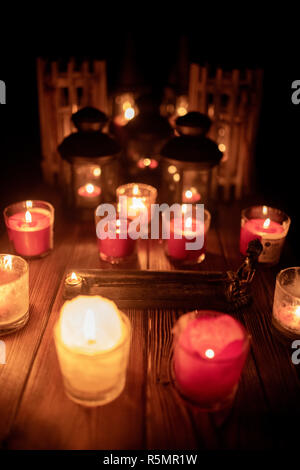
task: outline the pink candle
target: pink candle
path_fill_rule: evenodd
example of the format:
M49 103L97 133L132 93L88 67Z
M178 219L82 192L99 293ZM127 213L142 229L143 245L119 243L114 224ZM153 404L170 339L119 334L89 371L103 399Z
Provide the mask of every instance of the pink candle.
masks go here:
M202 248L197 250L186 250L186 244L195 242L196 236L199 236L202 232L204 236L204 223L199 224L198 232L195 233L196 229L196 218L187 218L186 224L184 225L182 217L182 230L179 230L183 237L180 239L176 239L175 236L176 219L172 219L170 222L170 237L167 241L167 252L170 257L176 260L195 261L205 253L205 237L204 239L204 243ZM190 235L194 235L194 238L185 238Z
M270 208L266 206L258 206L253 208L245 209L242 213L240 239L240 252L245 256L249 242L257 238L260 240L263 246L263 250L259 258L259 262L273 264L277 263L279 261L280 255L290 223L290 219L285 214L278 210Z
M27 201L26 204L25 209L16 212L8 210L24 203L18 203L7 208L5 212L5 219L9 238L13 245L15 252L25 257L32 257L44 255L46 253L53 247L53 209L50 204L37 201ZM49 205L49 209L45 208ZM42 207L36 207L40 205Z
M137 241L130 238L127 231L127 239L120 238L120 220L117 219L116 238L110 238L102 239L98 238L98 245L100 256L102 260L111 262L112 264L119 263L119 262L133 254L135 247L135 242ZM127 230L129 222L126 221L127 225Z
M231 316L220 312L208 311L199 311L183 315L178 321L175 328L173 365L176 383L179 389L185 397L196 403L203 409L213 411L221 408L230 402L234 397L249 348L249 338L241 324Z

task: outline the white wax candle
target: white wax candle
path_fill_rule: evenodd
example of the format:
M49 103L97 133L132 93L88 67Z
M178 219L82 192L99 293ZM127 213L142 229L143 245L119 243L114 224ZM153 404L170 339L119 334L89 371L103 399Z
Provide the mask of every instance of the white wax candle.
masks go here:
M77 296L72 300L65 303L62 309L60 318L55 328L55 338L57 351L67 393L72 400L87 406L96 406L111 401L121 393L125 385L125 380L129 349L130 329L130 323L126 316L120 312L114 302L99 296Z

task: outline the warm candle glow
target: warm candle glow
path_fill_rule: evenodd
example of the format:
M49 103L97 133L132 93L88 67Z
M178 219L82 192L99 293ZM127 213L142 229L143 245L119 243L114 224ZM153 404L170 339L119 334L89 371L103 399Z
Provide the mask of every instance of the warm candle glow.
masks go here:
M298 306L295 311L295 316L299 318L300 318L300 306Z
M264 215L267 215L268 210L267 206L263 206L262 211Z
M269 227L270 226L270 222L271 222L270 218L268 218L264 221L263 226L264 230L265 229Z
M3 265L4 269L8 270L12 270L12 259L11 255L5 255L2 260L3 261Z
M32 202L33 201L29 200L27 201L26 202L26 208L28 209L32 208Z
M214 351L211 349L207 349L205 352L205 356L210 359L214 357L215 355Z
M94 185L89 183L85 186L87 192L90 194L92 194L94 191Z
M190 217L188 217L185 223L185 227L186 229L190 229L192 226L192 218Z
M89 344L92 344L96 342L96 334L95 319L95 315L92 309L87 309L85 314L84 323L84 336L86 340Z
M179 173L175 173L173 177L173 178L175 182L179 182L180 180L180 174Z
M191 190L187 190L185 193L185 195L187 199L191 199L193 195L192 191Z
M138 195L139 190L138 185L134 185L133 190L133 195Z
M183 204L182 207L182 212L184 215L187 211L187 204Z
M172 165L171 164L168 168L169 175L170 174L174 174L178 171L177 170L176 166Z
M72 272L70 278L72 280L73 280L77 281L78 279L78 278L75 272Z
M25 219L26 223L31 223L32 221L32 217L30 212L28 211L26 211L25 215Z
M130 120L134 118L135 114L135 112L133 108L130 107L125 110L124 115L127 120Z
M97 169L96 167L93 171L93 175L96 176L96 177L101 175L101 169L99 166Z
M148 158L146 158L143 160L144 166L150 166L151 162L152 161Z

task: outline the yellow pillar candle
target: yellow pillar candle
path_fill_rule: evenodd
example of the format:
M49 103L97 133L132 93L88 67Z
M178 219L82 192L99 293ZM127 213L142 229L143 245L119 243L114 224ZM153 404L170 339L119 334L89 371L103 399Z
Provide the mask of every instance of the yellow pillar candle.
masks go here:
M125 385L130 343L130 322L127 316L120 312L114 302L100 296L77 296L73 300L65 302L61 310L60 317L55 326L54 335L57 353L63 377L66 392L70 399L84 406L99 406L110 402L119 396L123 390Z
M22 258L18 256L2 254L0 256L0 335L11 333L23 327L27 322L29 315L29 284L28 263Z

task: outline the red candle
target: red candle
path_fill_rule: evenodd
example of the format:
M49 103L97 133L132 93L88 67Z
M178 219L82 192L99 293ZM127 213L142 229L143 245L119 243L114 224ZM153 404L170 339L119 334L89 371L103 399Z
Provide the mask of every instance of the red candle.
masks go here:
M9 214L8 210L24 203L18 203L8 207L5 217L9 239L10 239L16 252L17 253L25 257L31 257L40 256L48 252L53 246L53 215L50 211L43 207L35 207L36 202L39 206L39 201L27 201L27 210L21 210L10 215ZM50 204L41 202L40 205L48 206L53 209Z
M197 227L198 231L196 233L196 218L188 217L184 225L183 217L181 221L183 229L178 231L183 235L181 239L175 239L176 227L177 219L172 219L170 222L170 237L167 241L167 252L170 257L176 260L195 261L205 253L205 243L202 248L197 250L186 250L186 243L194 243L196 239L196 236L200 236L202 232L204 237L204 224L199 222L200 228ZM193 234L194 238L187 238L185 237Z
M202 409L211 410L220 409L233 399L249 348L249 338L241 324L231 316L220 312L208 311L200 311L183 315L175 325L174 350L173 363L176 383L183 395L199 405Z
M94 185L90 183L88 183L83 186L79 187L78 192L79 195L86 198L93 198L99 196L101 192L101 188L98 186Z
M98 245L100 256L102 260L111 262L113 264L117 263L121 261L134 253L135 245L136 240L131 239L128 232L128 226L130 222L126 221L127 233L126 231L127 238L120 238L120 230L121 220L116 221L117 226L116 231L116 238L110 238L102 239L98 238Z

